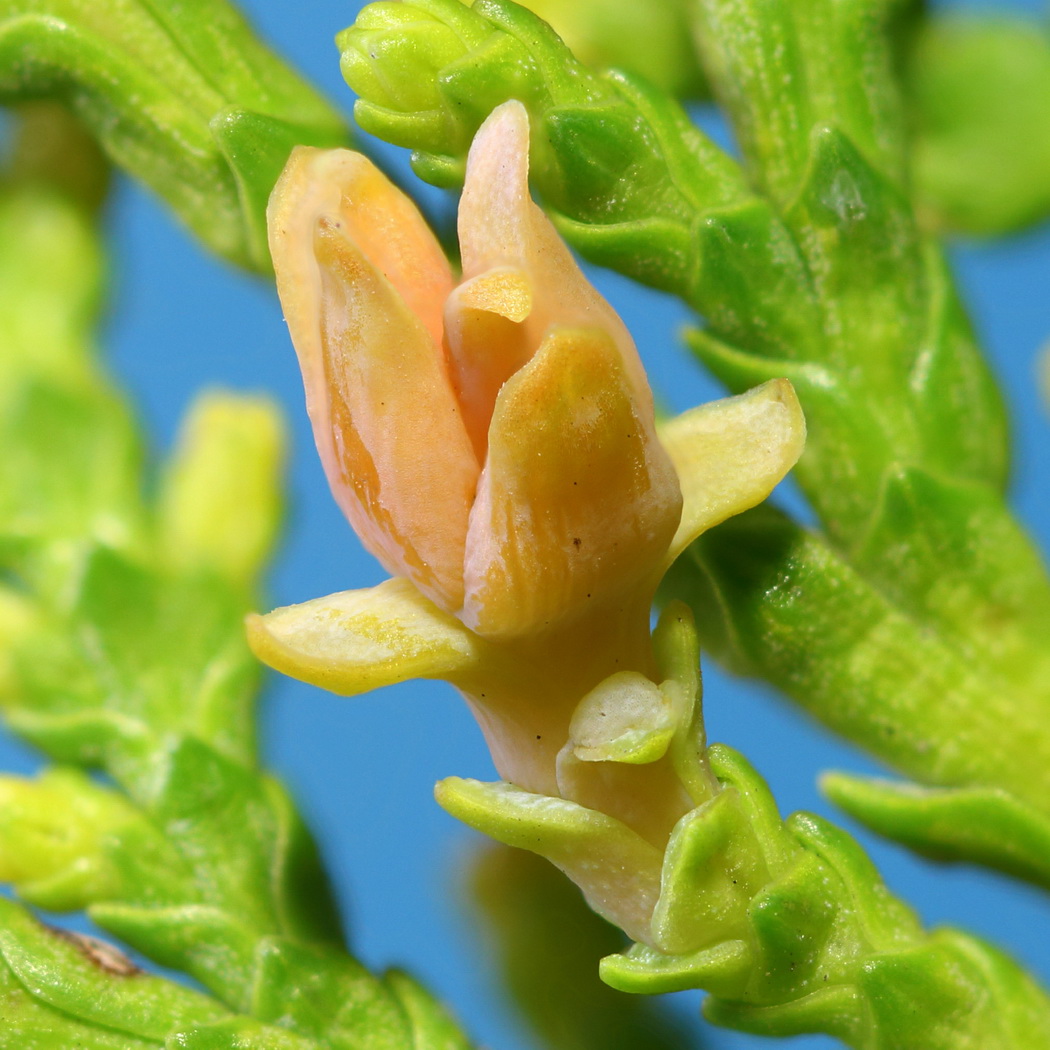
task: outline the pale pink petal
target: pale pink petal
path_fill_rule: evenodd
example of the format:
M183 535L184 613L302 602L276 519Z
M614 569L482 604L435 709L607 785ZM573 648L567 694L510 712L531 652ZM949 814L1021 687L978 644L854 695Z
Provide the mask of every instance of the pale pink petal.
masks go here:
M444 303L455 283L444 252L413 201L393 184L365 155L347 150L324 150L297 146L274 192L269 207L271 245L285 235L279 218L293 207L298 211L309 209L326 216L340 226L366 257L387 278L430 333L436 345L441 345Z
M675 471L655 435L651 415L639 405L616 345L603 330L555 328L528 364L506 383L499 395L490 429L488 459L482 473L468 531L463 622L483 636L504 637L542 631L612 596L621 595L651 579L674 534L681 514L681 496Z
M589 283L554 227L528 194L529 129L527 112L520 102L510 100L494 110L476 134L469 153L458 223L464 278L468 280L497 267L510 267L525 273L532 286L534 307L525 323L532 347L539 346L551 325L603 328L612 336L640 404L651 408L651 394L632 339L614 310Z
M367 198L358 181L379 200L388 195L374 187L373 168L346 151L297 151L276 190L270 208L271 245L280 296L304 376L309 411L317 445L334 494L365 546L393 573L411 577L423 592L444 608L458 608L462 593L462 568L467 520L479 469L453 393L442 350L423 323L352 235L358 223L348 221L345 202Z

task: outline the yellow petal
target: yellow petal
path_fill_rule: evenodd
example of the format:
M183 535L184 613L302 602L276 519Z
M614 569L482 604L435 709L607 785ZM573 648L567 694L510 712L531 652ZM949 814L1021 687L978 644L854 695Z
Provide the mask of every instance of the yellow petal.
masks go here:
M346 151L297 151L270 201L271 244L280 296L302 369L315 438L333 493L366 547L395 575L407 575L444 608L458 608L462 593L462 563L468 514L479 469L455 398L441 346L427 330L436 323L440 332L440 309L424 323L369 255L384 238L407 256L395 278L406 282L422 267L418 213L391 188L377 188L378 173L366 160ZM366 220L375 224L361 245L356 238ZM435 276L432 293L444 294L445 284Z
M457 621L437 608L404 579L392 579L371 589L342 592L301 604L280 608L263 616L252 614L247 623L249 645L260 660L282 673L343 695L353 695L414 678L447 677L474 665L478 655L478 640Z
M468 280L496 267L512 267L524 273L532 286L534 306L525 323L531 347L538 347L552 325L602 328L613 337L639 402L651 407L651 394L634 343L618 315L583 275L558 232L528 194L529 129L527 112L520 102L511 100L496 108L477 132L469 151L464 188L460 203L458 225L464 278Z
M651 577L663 557L679 521L681 498L673 467L656 438L650 415L638 405L617 348L607 333L592 329L555 329L526 367L511 377L499 394L490 429L488 459L481 477L468 531L463 621L484 636L512 636L541 631L563 618L581 613L591 604Z
M800 404L789 381L776 378L741 395L701 405L659 426L659 436L677 470L683 497L682 517L669 552L668 565L702 532L764 500L797 461L805 445L806 427Z

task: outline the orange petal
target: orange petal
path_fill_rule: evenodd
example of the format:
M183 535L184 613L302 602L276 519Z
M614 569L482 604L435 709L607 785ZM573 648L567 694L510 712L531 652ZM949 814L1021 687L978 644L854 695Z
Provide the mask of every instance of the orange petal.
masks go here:
M324 216L340 226L371 263L389 280L438 345L442 339L444 303L454 285L452 273L442 249L412 200L399 190L366 156L352 151L296 147L275 188L268 209L270 244L274 257L283 250L284 238L297 235L295 229L287 228L290 217L312 211L316 218Z
M681 494L673 467L655 435L651 414L638 404L617 347L604 330L556 328L528 364L508 381L499 394L490 429L488 461L482 473L468 531L463 622L483 636L510 636L542 630L602 599L651 578L674 534L681 512Z
M532 285L521 271L507 267L496 267L467 281L454 290L446 304L445 327L453 383L478 460L483 463L487 450L488 430L498 391L510 376L527 362L535 347L523 322L532 310Z
M583 275L569 250L542 210L530 198L528 184L529 125L527 112L520 102L511 100L496 108L479 130L470 148L458 223L464 278L468 280L497 267L511 267L524 273L532 286L534 308L525 322L531 347L539 347L551 325L601 328L611 334L640 404L651 407L651 394L632 339L615 312Z
M458 608L462 593L462 563L468 514L479 469L465 430L440 347L419 317L353 236L367 210L346 203L371 199L387 204L395 198L376 188L374 167L349 151L297 150L276 189L270 207L271 246L280 297L300 361L315 438L333 493L366 547L394 574L410 576L423 592L444 608ZM407 260L395 276L407 280L411 275L416 218L404 218ZM399 235L376 217L379 233L386 229L395 243Z

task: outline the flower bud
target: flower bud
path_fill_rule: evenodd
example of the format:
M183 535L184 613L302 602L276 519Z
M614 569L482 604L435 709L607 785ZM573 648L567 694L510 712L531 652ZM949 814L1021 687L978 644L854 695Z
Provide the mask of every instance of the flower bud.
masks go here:
M543 632L607 601L622 603L636 591L646 603L681 516L681 496L674 468L656 437L651 394L632 341L614 311L587 282L553 227L528 195L528 120L523 106L512 101L497 109L478 133L470 153L459 221L464 274L455 285L439 247L414 206L364 157L344 151L297 150L274 193L270 211L271 245L281 298L301 363L315 436L333 492L364 543L393 574L407 577L432 601L484 637L516 637Z

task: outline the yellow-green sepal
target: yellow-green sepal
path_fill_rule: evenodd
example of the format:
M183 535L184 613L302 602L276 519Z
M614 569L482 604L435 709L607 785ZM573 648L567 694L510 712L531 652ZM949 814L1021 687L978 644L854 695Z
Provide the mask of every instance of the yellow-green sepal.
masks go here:
M790 381L776 378L741 395L704 404L662 424L658 431L678 474L683 494L683 515L668 555L671 562L702 532L764 500L797 461L805 446L806 430L805 419Z
M505 844L541 854L564 871L580 886L593 910L613 920L633 938L647 940L649 920L658 891L661 856L657 849L616 819L564 799L527 792L507 783L487 783L461 778L449 778L436 784L435 795L439 804L455 818Z
M282 673L342 695L352 695L415 678L454 678L476 666L485 644L453 617L441 611L404 578L394 578L370 589L341 592L297 605L280 608L268 614L250 616L247 625L249 643L260 660Z

